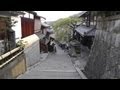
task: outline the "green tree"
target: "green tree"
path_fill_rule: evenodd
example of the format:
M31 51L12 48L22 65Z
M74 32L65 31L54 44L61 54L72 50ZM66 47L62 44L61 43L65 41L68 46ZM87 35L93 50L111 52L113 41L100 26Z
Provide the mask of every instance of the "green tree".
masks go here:
M4 30L4 42L5 48L5 52L9 50L9 43L8 39L9 39L8 35L9 29L10 31L12 27L16 25L15 24L18 22L12 19L10 18L12 17L0 17L0 20L4 22L5 22L6 28L4 28L3 32Z
M78 26L77 23L80 22L80 18L74 17L69 17L67 18L63 18L58 20L53 23L53 27L55 31L56 35L56 38L57 40L65 42L69 40L71 36L70 36L74 29Z

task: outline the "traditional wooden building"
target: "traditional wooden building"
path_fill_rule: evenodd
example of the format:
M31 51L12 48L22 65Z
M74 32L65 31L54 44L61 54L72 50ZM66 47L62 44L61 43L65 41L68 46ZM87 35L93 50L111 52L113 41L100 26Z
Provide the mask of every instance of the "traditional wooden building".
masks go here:
M18 22L15 27L12 28L16 30L16 35L15 39L16 37L16 42L20 40L20 39L25 40L23 39L32 35L35 36L32 34L36 34L39 38L41 40L44 36L44 34L42 34L42 26L41 28L42 24L41 21L42 17L43 19L47 19L41 16L37 15L37 13L33 11L22 11L25 13L22 15L17 16L19 17L13 18L18 21Z
M26 17L22 16L21 19L21 25L22 29L21 27L22 33L22 38L26 37L33 34L38 34L36 35L40 34L41 30L41 18L42 18L46 19L44 17L40 16L38 16L36 12L30 11L25 11L27 15L28 13L28 16Z
M80 44L84 44L83 45L88 47L90 49L93 42L93 41L95 34L95 30L96 32L95 26L88 27L84 26L80 26L75 29L75 34L74 38L80 42L82 43Z
M73 38L79 41L79 43L80 41L82 45L86 46L90 49L93 42L94 36L95 36L96 26L97 22L96 24L96 16L92 14L93 13L89 11L89 12L86 11L82 13L82 15L81 13L79 17L82 19L81 24L77 27L75 29L73 34Z
M46 23L42 23L41 28L41 32L43 36L43 38L41 38L40 45L40 49L41 47L40 51L46 53L48 52L48 45L47 45L50 40L50 36L53 32L53 30L51 26Z

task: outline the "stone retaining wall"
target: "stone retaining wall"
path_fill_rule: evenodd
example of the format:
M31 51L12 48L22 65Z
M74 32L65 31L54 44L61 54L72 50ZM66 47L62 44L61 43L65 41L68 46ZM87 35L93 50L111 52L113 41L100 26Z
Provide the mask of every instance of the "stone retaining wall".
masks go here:
M25 56L23 52L21 52L21 53L17 55L12 57L10 61L10 58L8 61L10 62L4 65L4 66L0 68L0 79L14 79L18 76L22 74L26 71L26 65Z
M97 28L98 30L96 32L94 42L89 56L89 60L85 68L85 72L88 78L95 79L113 79L120 78L120 19L114 19L119 17L118 16L116 17L116 16L114 17L110 17L106 19L105 20L105 17L103 21L99 21L98 24Z

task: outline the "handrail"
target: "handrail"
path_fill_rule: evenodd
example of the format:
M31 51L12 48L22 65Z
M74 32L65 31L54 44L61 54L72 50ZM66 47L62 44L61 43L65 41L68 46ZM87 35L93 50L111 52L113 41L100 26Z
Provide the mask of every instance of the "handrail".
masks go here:
M24 51L22 51L20 52L11 58L7 61L0 65L0 69L10 62L16 57L22 53Z
M1 54L0 61L5 58L19 50L20 50L20 47L18 47L14 49L2 55Z

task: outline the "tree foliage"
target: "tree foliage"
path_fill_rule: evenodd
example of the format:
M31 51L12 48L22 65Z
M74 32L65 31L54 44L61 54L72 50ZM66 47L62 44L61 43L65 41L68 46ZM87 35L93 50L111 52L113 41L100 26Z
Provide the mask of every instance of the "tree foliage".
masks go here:
M76 23L80 21L80 19L75 17L67 17L69 18L60 19L56 21L55 21L53 25L56 30L58 27L63 27L67 26L70 27L74 27L72 26L78 24Z
M11 29L14 25L15 27L15 24L18 22L13 19L10 18L12 17L2 17L1 16L0 21L3 21L5 23L5 27L3 31L4 31L3 35L4 33L4 45L5 49L4 47L5 51L5 52L9 50L10 49L9 45L10 45L8 34L8 33Z
M56 35L56 39L60 41L64 41L62 42L66 41L64 42L68 41L69 37L70 39L70 35L72 31L77 25L78 22L80 22L80 18L74 17L69 17L67 18L63 18L58 20L53 23L53 27L55 31Z

